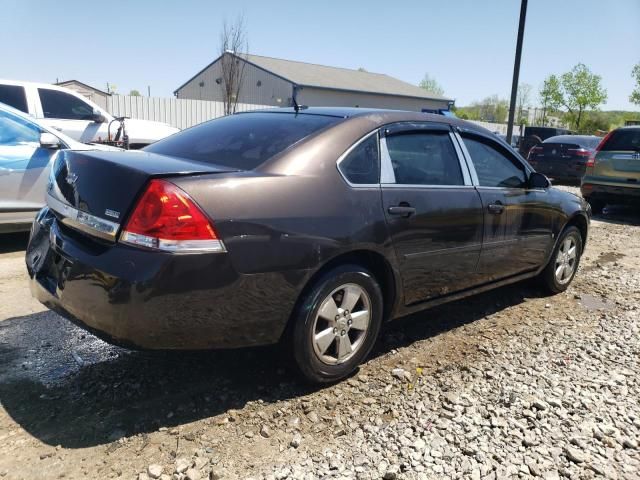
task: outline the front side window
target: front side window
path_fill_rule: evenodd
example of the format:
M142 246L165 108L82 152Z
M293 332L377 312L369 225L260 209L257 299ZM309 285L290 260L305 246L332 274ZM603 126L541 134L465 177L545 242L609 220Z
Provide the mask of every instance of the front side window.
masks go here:
M65 92L43 88L39 88L38 90L45 119L46 118L82 120L93 120L93 109L90 105L78 98Z
M375 184L379 183L379 159L378 136L375 133L361 142L340 162L339 166L340 170L348 181L353 184Z
M0 103L3 103L28 114L28 109L24 87L15 85L0 85Z
M1 110L0 111L0 146L10 146L21 145L31 143L39 143L40 135L40 130L36 125L17 115Z
M387 136L386 142L397 184L418 185L463 185L464 181L457 155L448 132L407 132Z
M525 186L526 180L526 174L523 166L516 160L511 158L507 151L493 142L463 135L463 141L470 155L478 177L479 185L487 187L521 188Z

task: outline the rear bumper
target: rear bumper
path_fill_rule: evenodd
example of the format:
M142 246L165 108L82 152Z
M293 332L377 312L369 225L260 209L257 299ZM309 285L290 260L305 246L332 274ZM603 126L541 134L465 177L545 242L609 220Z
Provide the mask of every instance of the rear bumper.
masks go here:
M584 179L581 188L581 192L584 198L599 200L606 202L620 204L640 204L640 185L637 187L632 187L608 185L604 185L590 182L586 179Z
M26 256L32 294L46 306L109 342L128 347L148 349L196 349L231 348L275 343L279 340L297 298L297 286L278 273L238 274L227 254L207 254L177 255L145 250L120 244L110 245L99 243L58 224L53 214L44 209L33 226Z

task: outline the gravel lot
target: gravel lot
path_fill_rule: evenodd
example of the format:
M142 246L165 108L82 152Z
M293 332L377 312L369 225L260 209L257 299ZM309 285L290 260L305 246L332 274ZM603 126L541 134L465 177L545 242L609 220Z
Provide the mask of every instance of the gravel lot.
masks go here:
M61 478L189 479L380 478L446 478L501 479L505 478L640 479L640 212L618 207L593 220L586 253L574 283L566 293L549 298L532 282L515 285L437 308L387 325L372 358L350 380L318 390L303 385L293 376L275 348L211 353L140 353L109 346L46 310L30 298L23 263L24 235L0 238L0 477L10 479Z

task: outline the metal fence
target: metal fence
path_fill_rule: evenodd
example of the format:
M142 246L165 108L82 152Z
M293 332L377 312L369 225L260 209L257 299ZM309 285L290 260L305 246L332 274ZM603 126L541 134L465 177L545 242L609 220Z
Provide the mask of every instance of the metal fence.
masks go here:
M113 116L124 116L132 118L164 122L180 129L184 129L208 120L224 116L224 104L221 102L200 100L120 95L108 96L106 108ZM273 107L262 105L238 104L237 111L245 111Z

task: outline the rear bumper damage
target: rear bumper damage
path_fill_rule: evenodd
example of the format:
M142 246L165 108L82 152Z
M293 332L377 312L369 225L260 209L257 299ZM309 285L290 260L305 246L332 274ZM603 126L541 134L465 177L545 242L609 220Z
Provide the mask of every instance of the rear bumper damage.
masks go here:
M235 271L228 254L174 254L146 250L117 243L109 244L89 238L59 223L53 213L45 207L34 222L26 255L31 290L34 297L54 311L109 342L131 348L154 349L201 349L224 348L271 344L279 340L297 297L297 286L287 281L285 276L275 273L242 274Z

